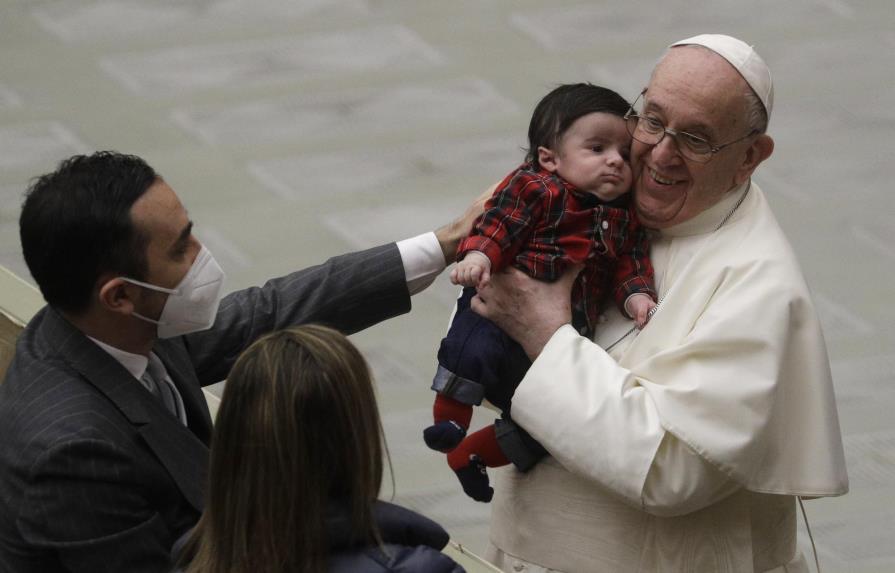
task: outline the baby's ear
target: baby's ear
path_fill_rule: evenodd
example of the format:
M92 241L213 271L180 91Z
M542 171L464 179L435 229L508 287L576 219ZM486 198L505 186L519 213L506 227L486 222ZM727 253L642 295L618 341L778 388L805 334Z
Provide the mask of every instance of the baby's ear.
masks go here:
M558 159L555 153L551 150L543 146L538 146L538 161L541 167L552 173L556 172L558 165Z

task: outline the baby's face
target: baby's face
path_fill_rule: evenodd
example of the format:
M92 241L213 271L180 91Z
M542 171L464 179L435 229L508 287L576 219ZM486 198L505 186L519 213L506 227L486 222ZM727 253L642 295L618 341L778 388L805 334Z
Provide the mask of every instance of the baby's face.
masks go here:
M604 201L610 201L629 191L632 183L632 173L629 162L631 138L626 129L624 120L620 117L609 113L598 112L588 114L577 119L565 133L560 142L556 157L556 172L564 179L580 190L594 194Z

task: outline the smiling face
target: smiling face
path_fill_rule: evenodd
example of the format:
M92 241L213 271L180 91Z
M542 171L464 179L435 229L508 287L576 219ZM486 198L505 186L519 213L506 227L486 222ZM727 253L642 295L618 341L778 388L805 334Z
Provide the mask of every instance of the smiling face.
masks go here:
M543 147L539 148L539 163L546 169L557 174L579 190L593 194L605 201L610 201L629 191L632 180L632 173L628 160L632 140L626 129L624 120L619 116L602 112L594 112L578 118L562 136L555 151Z
M658 144L652 146L633 141L631 161L634 174L635 202L641 221L651 228L665 228L688 220L720 201L726 193L747 180L757 165L770 154L774 144L765 134L747 138L721 150L707 164L686 160L678 153L676 140L667 134ZM729 63L720 56L704 49L685 46L671 49L656 67L644 97L644 106L641 115L653 117L669 128L699 136L717 145L743 137L751 129L748 123L747 102L743 95L749 88L743 79Z

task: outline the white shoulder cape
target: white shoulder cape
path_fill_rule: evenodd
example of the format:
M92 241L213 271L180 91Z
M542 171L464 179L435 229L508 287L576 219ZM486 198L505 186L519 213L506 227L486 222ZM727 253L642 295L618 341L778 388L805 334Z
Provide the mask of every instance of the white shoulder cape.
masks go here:
M704 229L695 249L683 247L699 230L663 234L659 241L667 263L662 305L646 327L623 351L618 365L629 370L654 401L663 427L750 491L805 496L828 496L846 493L848 483L828 358L821 329L799 266L760 189L753 184L740 207L719 230Z

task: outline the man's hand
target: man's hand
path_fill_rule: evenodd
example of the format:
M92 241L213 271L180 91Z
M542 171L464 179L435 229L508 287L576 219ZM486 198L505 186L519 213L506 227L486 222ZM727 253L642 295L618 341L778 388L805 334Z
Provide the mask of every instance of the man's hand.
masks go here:
M484 212L484 204L493 194L497 184L494 184L486 190L471 203L462 216L441 227L434 232L439 242L447 265L451 264L455 258L457 249L461 240L467 236L472 228L474 221Z
M571 322L571 286L583 266L576 266L568 270L560 279L553 283L539 281L514 268L508 267L505 271L494 274L489 281L472 300L471 306L474 311L491 320L521 345L530 359L534 360L555 332L562 326Z
M657 305L650 296L642 293L638 293L630 296L625 302L625 310L634 320L639 330L642 329L650 319L649 312Z
M450 279L453 284L457 284L466 287L474 286L480 289L484 287L490 280L490 276L491 262L486 255L478 251L469 251L465 256L450 273Z

